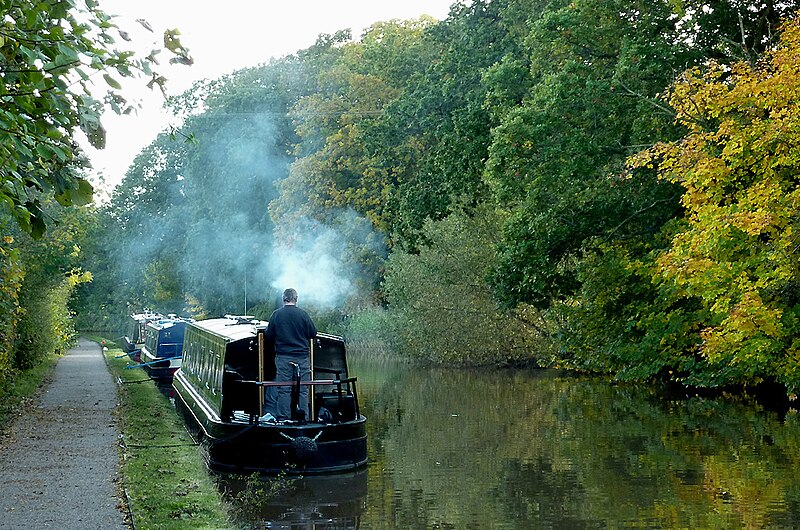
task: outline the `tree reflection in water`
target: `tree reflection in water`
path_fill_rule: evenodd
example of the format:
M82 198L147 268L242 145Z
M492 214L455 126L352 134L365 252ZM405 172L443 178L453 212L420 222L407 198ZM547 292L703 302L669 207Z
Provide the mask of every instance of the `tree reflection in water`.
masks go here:
M360 518L364 511L367 492L367 471L364 469L352 472L303 477L271 477L219 475L217 483L233 506L230 512L241 528L256 529L264 528L302 530L320 529L339 530L359 528ZM260 482L262 486L254 486L254 482Z
M344 485L337 490L337 516L317 521L315 528L419 529L474 528L800 528L800 482L794 479L800 463L800 428L796 414L779 415L745 399L671 399L651 387L621 385L597 378L577 378L554 372L425 369L351 359L351 371L358 376L362 410L368 418L369 465L364 472L365 489ZM321 496L304 504L331 507Z

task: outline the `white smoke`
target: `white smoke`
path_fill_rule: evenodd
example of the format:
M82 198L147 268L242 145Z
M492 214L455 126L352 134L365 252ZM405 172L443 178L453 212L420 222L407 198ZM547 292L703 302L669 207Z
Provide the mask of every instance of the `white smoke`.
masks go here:
M371 246L370 251L385 254L382 238L376 238L368 221L353 211L346 211L340 213L330 226L305 218L298 221L290 242L276 241L272 248L273 264L271 288L276 292L291 287L297 290L302 300L321 309L330 309L341 305L353 292L358 277L363 274L353 253L354 249L364 250L365 246ZM275 231L286 234L285 230Z

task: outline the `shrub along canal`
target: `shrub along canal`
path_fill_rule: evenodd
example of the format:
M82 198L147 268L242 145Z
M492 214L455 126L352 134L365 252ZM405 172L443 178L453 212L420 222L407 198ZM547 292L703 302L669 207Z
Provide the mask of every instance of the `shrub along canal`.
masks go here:
M304 528L319 522L331 528L408 529L451 528L800 528L800 485L795 476L800 463L800 426L797 414L771 412L744 398L692 398L671 400L649 387L618 385L601 379L569 377L556 372L423 369L351 358L351 372L357 376L363 411L368 419L369 464L362 472L307 478L297 481L290 490L262 502L239 506L245 525L255 528L282 526Z

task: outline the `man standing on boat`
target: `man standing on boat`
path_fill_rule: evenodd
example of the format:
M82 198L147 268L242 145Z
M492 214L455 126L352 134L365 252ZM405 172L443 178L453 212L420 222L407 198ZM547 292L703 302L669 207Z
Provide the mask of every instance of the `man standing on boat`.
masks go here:
M297 306L298 295L296 289L288 288L283 293L283 306L272 313L265 334L266 341L274 345L276 372L275 381L293 381L294 365L298 366L302 380L308 380L310 372L310 341L316 337L317 331L313 321L305 311ZM291 386L270 387L276 389L268 399L268 408L274 403L275 410L269 410L279 421L292 419L291 400ZM307 411L308 386L301 386L300 391L299 407L301 411Z

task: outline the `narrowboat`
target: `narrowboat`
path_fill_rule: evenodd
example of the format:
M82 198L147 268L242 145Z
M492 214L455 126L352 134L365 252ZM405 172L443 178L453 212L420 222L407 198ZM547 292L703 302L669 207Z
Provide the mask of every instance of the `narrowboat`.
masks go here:
M122 338L123 344L123 349L135 362L140 362L140 352L145 343L146 333L146 327L149 322L163 318L162 315L148 311L130 315L128 334Z
M183 348L184 336L188 320L172 315L156 320L147 322L145 344L141 349L140 360L141 365L153 379L170 379L181 365L181 356Z
M267 346L264 334L269 323L246 317L228 317L191 322L186 328L182 364L172 382L177 408L207 447L205 454L210 469L235 473L294 474L317 474L356 470L367 463L366 418L360 413L355 378L348 373L344 340L340 337L319 333L311 348L311 377L303 381L299 375L291 381L275 381L274 352ZM291 420L277 421L264 413L265 389L290 384L294 393L304 385L309 387L308 409Z

